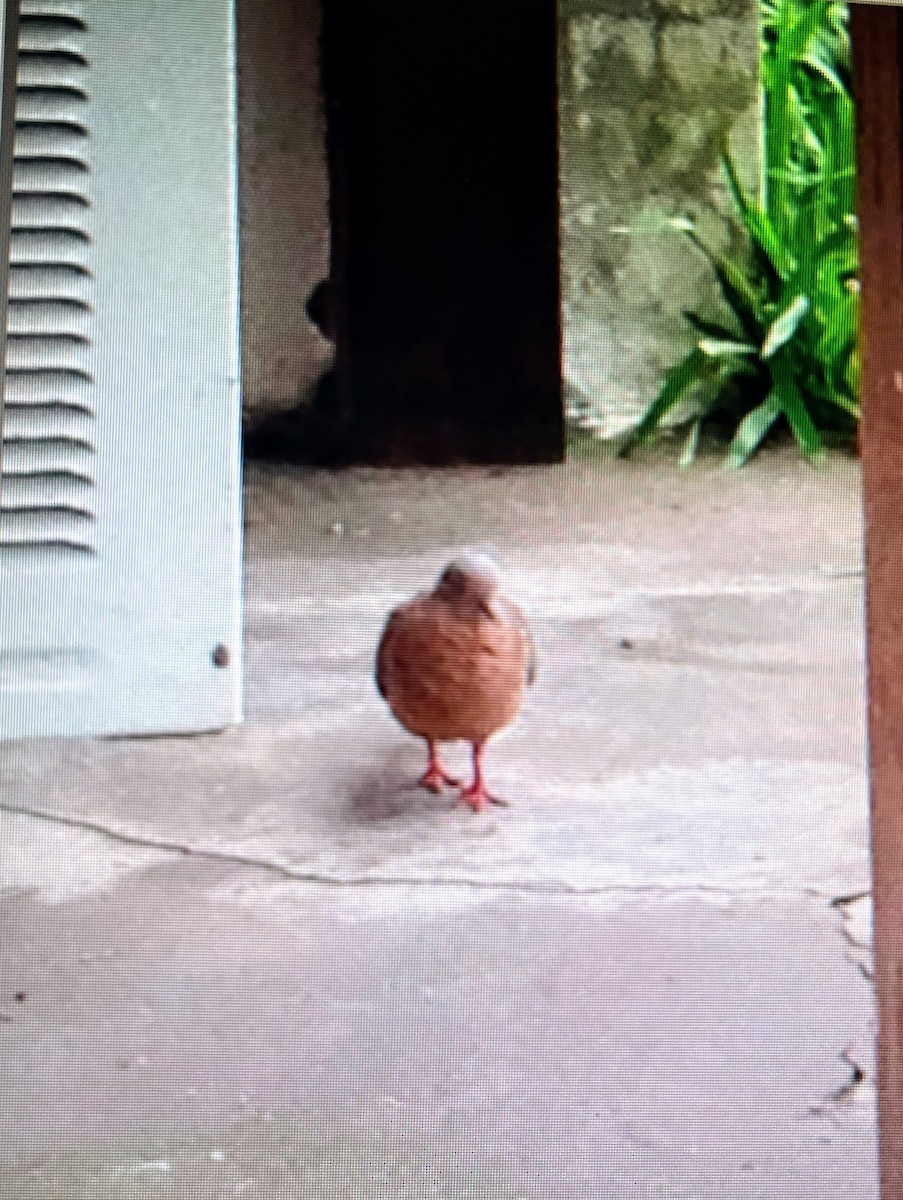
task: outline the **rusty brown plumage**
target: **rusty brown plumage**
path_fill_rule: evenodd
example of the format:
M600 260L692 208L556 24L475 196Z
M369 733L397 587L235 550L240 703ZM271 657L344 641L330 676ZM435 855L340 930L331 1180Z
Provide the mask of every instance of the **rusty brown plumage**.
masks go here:
M437 743L460 740L471 743L474 754L474 781L461 795L478 811L486 802L497 801L486 789L481 766L482 749L490 738L515 720L523 703L525 689L536 677L536 651L522 609L501 594L498 572L488 559L472 555L453 561L442 574L436 587L394 610L386 622L377 652L375 682L396 718L409 732L426 740L430 757L428 769L421 782L436 792L452 780L439 765Z

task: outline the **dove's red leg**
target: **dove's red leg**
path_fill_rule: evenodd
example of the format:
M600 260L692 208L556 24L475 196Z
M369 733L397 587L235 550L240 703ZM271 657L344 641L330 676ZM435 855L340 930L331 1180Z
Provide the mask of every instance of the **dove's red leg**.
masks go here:
M441 793L445 785L457 786L459 781L447 773L440 763L435 742L427 740L429 756L427 770L418 782L423 787L435 793Z
M486 785L482 765L482 756L484 748L484 743L474 743L473 748L473 758L474 778L472 783L461 792L461 799L477 812L482 811L486 804L507 805L506 801L490 793Z

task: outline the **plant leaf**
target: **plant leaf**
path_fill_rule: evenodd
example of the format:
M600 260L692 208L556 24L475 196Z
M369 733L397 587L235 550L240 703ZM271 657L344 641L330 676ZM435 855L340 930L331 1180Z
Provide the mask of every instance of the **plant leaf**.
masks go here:
M776 273L783 279L789 278L795 268L795 260L793 255L783 243L767 213L747 195L730 155L723 155L722 162L732 194L751 236L764 253Z
M744 336L757 343L761 340L762 334L761 306L759 298L751 284L743 276L741 271L729 263L715 263L714 270L721 292L742 329Z
M728 464L732 469L742 467L756 450L781 414L780 401L773 390L762 403L750 411L737 428L728 450Z
M792 368L785 355L775 362L773 370L774 384L774 392L786 417L797 442L808 458L814 459L820 456L823 450L823 443L794 377Z
M759 318L760 300L756 284L745 276L742 270L727 260L719 260L696 233L690 233L689 237L710 263L724 297L740 324L745 335L758 343L761 333Z
M695 459L699 444L702 422L702 418L697 418L693 423L683 445L679 463L681 469L686 469L690 467Z
M761 347L761 357L767 360L775 354L793 337L810 308L810 301L808 297L803 295L798 295L791 302L777 317L770 326Z
M719 322L708 320L691 311L684 310L682 314L695 331L705 336L719 340L732 340L738 337L737 331Z
M704 379L712 371L712 361L696 346L687 356L667 372L659 394L649 407L625 443L625 450L635 444L640 444L650 439L657 430L662 419L681 399L688 388Z
M732 339L728 340L724 339L703 338L698 341L698 347L706 356L711 358L735 356L744 356L757 353L757 346Z

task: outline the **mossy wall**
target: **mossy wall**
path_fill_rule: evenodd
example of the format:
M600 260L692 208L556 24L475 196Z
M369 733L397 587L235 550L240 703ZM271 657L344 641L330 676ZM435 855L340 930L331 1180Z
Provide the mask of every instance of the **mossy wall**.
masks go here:
M655 396L663 373L689 342L680 313L715 293L703 259L667 222L670 216L690 215L717 245L729 235L723 218L730 208L718 161L725 142L737 157L743 174L752 182L758 157L758 0L561 0L560 65L561 77L562 239L566 394L570 413L604 434L617 432Z

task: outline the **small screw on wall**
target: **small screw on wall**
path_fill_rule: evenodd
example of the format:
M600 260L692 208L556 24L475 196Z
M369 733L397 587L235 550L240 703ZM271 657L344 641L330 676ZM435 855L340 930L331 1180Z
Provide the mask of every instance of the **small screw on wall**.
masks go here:
M213 664L218 668L224 668L228 666L230 661L230 655L229 648L223 644L218 644L214 649L211 656Z

